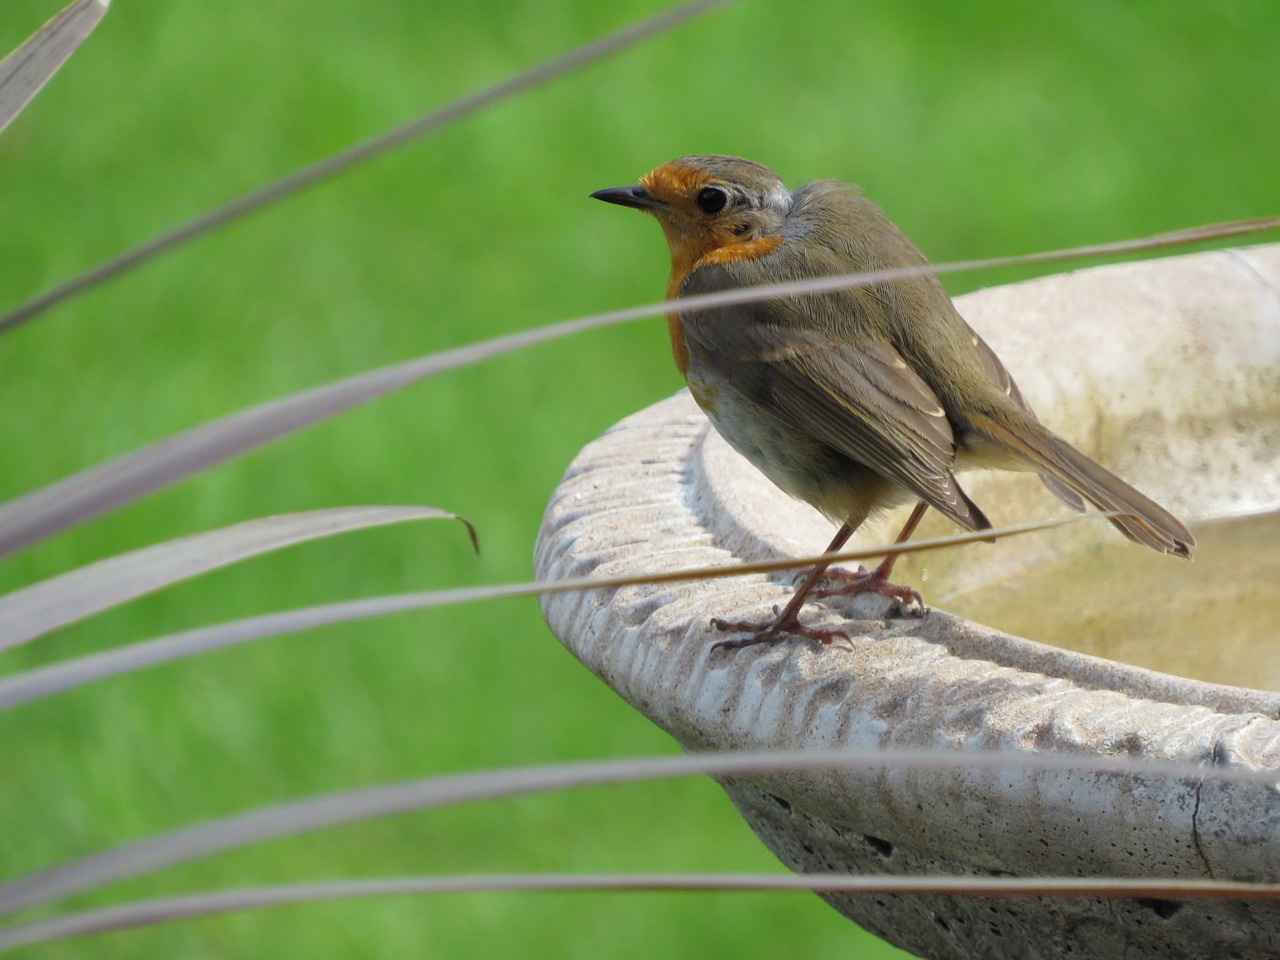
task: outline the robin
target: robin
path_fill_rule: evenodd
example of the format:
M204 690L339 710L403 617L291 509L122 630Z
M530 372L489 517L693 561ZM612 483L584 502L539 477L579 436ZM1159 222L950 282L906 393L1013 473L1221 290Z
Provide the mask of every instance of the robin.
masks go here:
M991 522L957 483L956 471L973 467L1034 471L1066 505L1083 512L1086 500L1101 510L1121 512L1110 522L1130 540L1188 559L1196 540L1177 518L1042 425L995 354L965 321L933 274L862 287L711 309L666 314L672 353L693 397L723 438L785 492L812 505L841 526L825 552L835 552L872 513L916 500L917 504L896 542L908 539L929 505L969 531L991 528ZM591 197L649 213L659 221L672 255L668 299L822 276L927 265L923 255L878 208L843 183L819 179L790 192L772 169L729 156L689 156L661 165L635 185L598 190ZM916 590L889 582L895 556L891 554L874 570L843 571L819 563L772 621L760 624L713 620L714 627L748 635L717 645L735 649L799 634L828 644L843 633L804 627L798 613L824 574L846 582L817 596L873 591L925 609Z

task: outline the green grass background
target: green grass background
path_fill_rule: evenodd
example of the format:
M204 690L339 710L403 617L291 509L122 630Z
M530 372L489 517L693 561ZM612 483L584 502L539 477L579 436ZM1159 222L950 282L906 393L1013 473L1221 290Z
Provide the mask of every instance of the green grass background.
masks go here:
M666 252L654 224L586 198L686 152L733 152L770 164L792 183L824 175L859 182L935 261L1042 250L1277 212L1280 92L1274 69L1280 19L1274 0L937 4L749 0L478 115L61 307L0 341L0 497L8 498L206 419L347 374L494 335L661 296ZM9 877L171 827L320 791L463 770L675 751L674 744L583 670L548 633L531 599L405 615L260 643L108 682L0 716L0 876ZM0 140L0 305L13 304L155 232L422 111L661 8L651 3L275 0L117 0L99 30ZM12 588L124 549L261 515L353 503L424 503L463 513L479 527L484 553L475 559L460 528L441 523L375 531L297 548L167 590L0 658L7 671L227 618L379 593L527 579L540 512L570 458L608 425L680 387L656 318L535 349L425 383L209 472L0 564L0 588ZM21 957L712 956L897 957L810 895L651 895L395 897L249 913L20 951ZM687 781L557 794L386 820L272 843L123 885L81 903L233 885L395 874L522 870L771 870L777 866L710 782ZM9 50L61 5L43 0L9 0L0 16L0 42ZM948 277L954 293L1024 274Z

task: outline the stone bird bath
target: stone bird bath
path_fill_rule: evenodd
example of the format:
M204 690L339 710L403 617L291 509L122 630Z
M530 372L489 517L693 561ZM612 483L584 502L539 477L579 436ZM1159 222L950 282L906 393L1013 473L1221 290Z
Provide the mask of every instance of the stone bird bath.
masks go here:
M689 751L821 747L929 748L1017 756L1131 757L1280 771L1280 624L1273 618L1252 645L1224 645L1236 633L1230 608L1206 637L1169 629L1148 645L1157 670L1084 654L1089 637L1051 647L948 614L946 606L1073 556L1088 558L1104 548L1143 554L1102 521L899 561L899 572L915 572L930 610L924 618L890 617L887 600L867 596L811 602L805 621L845 631L853 639L826 648L800 640L713 654L712 616L760 618L789 595L793 574L757 575L549 596L542 603L548 625L582 663ZM961 296L958 308L1004 360L1042 420L1199 529L1210 520L1280 511L1280 243L1084 270ZM753 829L786 865L799 872L1280 880L1280 794L1274 787L1143 774L1035 768L1015 771L876 768L724 779L722 785ZM718 438L686 392L623 420L574 459L549 505L535 550L539 579L614 575L818 553L833 530L815 511L782 495ZM1280 904L1273 902L827 895L828 902L855 921L918 956L934 958L1280 957ZM1051 516L1062 509L1031 475L969 475L965 487L999 526ZM1160 578L1186 575L1182 561L1157 557L1157 573L1136 588L1154 609L1174 590ZM1187 568L1216 591L1256 561L1246 554L1228 564ZM852 547L882 544L902 518L896 514L861 530ZM1215 649L1230 650L1226 674L1238 687L1203 680ZM1062 582L1084 598L1091 586ZM920 535L948 533L941 522Z

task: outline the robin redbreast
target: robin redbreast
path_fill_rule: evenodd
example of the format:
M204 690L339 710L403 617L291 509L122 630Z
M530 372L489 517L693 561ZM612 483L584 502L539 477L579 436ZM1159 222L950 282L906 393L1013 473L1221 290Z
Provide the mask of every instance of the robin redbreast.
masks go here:
M915 500L918 504L896 542L906 541L929 505L967 530L989 529L992 524L956 481L956 471L973 467L1034 471L1066 505L1083 512L1086 500L1101 510L1120 512L1110 522L1131 540L1188 559L1196 540L1177 518L1040 424L1000 360L959 314L936 276L928 274L861 287L666 315L672 353L693 397L723 438L785 492L812 505L841 527L825 552L836 552L872 513ZM671 251L668 299L829 275L926 265L926 259L882 212L848 185L832 180L812 181L790 192L772 169L739 157L685 156L654 169L636 185L599 190L591 197L646 212L658 219ZM712 620L719 629L749 634L717 645L736 648L796 634L829 643L843 633L804 627L797 614L824 574L847 582L817 595L874 591L925 609L917 591L889 582L894 556L890 554L875 570L837 571L819 563L772 621L759 624Z

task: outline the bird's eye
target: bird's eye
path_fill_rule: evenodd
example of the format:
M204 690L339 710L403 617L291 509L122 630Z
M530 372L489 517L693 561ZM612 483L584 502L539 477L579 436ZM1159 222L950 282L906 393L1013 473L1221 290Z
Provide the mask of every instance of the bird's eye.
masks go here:
M707 214L715 214L724 208L728 200L727 192L717 187L708 186L699 191L696 198L696 202L700 210Z

